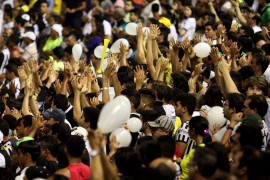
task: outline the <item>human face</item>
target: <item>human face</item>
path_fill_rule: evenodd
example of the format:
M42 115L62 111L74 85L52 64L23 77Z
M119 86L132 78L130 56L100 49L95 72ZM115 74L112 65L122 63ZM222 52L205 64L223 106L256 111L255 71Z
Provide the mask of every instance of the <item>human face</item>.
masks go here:
M51 30L51 34L50 34L53 39L55 39L59 36L57 32L53 30Z
M179 101L178 101L174 104L175 110L175 112L177 116L181 117L183 113L183 107Z
M248 87L247 91L246 92L247 96L256 95L263 95L263 91L256 86L252 86L254 87Z
M29 128L28 127L24 127L23 121L25 120L23 120L21 121L20 122L16 128L16 131L18 138L21 138L27 135L29 131Z
M132 10L133 8L134 10L134 7L132 3L132 1L126 1L125 6L125 11L128 12Z
M257 69L256 60L257 62L256 58L252 58L250 62L250 67L252 68L253 72L256 72Z
M183 13L185 17L190 17L192 13L191 9L187 6L185 6L183 10Z
M255 110L250 109L249 104L251 101L250 99L246 99L244 102L244 104L243 111L244 115L252 114L256 113Z
M236 176L239 177L241 177L241 173L239 172L241 172L239 168L240 164L241 156L242 158L243 154L241 151L235 151L237 152L233 152L232 158L231 169L231 173Z
M48 7L47 3L41 3L40 8L40 12L43 14L47 12L48 11Z
M208 38L213 39L216 35L216 31L213 30L211 26L209 26L209 25L205 27L205 34L206 38Z
M19 149L18 154L18 163L21 168L24 168L25 167L25 163L27 160L27 152L26 154L22 153Z
M68 46L73 46L76 42L76 40L71 36L69 36L66 40L67 47Z
M152 136L156 139L157 139L162 136L167 135L169 134L161 128L152 128L150 127L152 134Z
M132 13L130 13L130 21L133 22L137 22L138 20L138 16L136 14Z
M256 47L260 49L265 43L266 45L266 41L265 40L261 40L256 43Z
M48 125L52 125L56 123L56 121L52 118L46 118L48 119L44 119L46 120L46 124Z
M224 116L226 119L230 119L231 117L231 112L229 107L229 103L228 100L225 100L224 104L223 105L223 112Z

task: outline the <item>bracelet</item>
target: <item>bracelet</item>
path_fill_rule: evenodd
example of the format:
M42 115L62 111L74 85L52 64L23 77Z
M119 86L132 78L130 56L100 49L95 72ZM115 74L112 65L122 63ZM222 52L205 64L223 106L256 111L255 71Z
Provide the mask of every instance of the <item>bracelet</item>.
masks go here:
M232 130L233 132L234 128L235 127L231 127L229 124L227 127L227 130Z
M109 90L109 87L105 87L101 88L101 91L105 90Z

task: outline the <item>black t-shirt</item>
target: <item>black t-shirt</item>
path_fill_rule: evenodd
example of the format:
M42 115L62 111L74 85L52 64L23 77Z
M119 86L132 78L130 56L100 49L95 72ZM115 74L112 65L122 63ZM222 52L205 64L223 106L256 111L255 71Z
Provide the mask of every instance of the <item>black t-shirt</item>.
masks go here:
M36 162L36 165L45 166L47 169L50 175L54 174L54 172L56 172L59 168L60 170L60 168L57 162L55 161L49 161L42 158L38 158Z
M83 1L81 0L63 0L65 3L67 8L74 9L80 7ZM79 16L82 15L82 11L78 11L72 14L67 13L67 15Z
M66 118L69 122L71 124L72 128L75 127L79 126L78 125L78 124L73 118L73 108L71 108L66 114Z

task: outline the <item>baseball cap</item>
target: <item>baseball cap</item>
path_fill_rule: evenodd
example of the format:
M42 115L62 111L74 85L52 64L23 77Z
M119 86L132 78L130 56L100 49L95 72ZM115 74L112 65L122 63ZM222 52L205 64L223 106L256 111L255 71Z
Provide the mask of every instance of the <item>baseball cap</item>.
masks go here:
M148 121L149 126L152 127L158 127L162 128L167 131L173 131L174 129L174 124L171 118L167 116L163 115L161 116L159 116L156 120L151 122L152 121Z
M34 32L29 31L21 35L22 38L28 38L34 41L36 40L36 36Z
M42 113L43 117L48 118L52 118L57 121L61 122L60 123L64 122L66 118L65 113L64 111L60 109L54 108L55 109L51 109L46 111Z
M242 119L238 121L243 123L242 124L250 125L252 126L256 126L263 127L262 118L257 114L248 114Z
M171 22L168 18L164 17L162 17L159 19L159 23L160 23L167 27L168 29L171 25Z
M86 129L82 127L74 127L72 130L71 135L77 135L81 136L84 140L85 141L86 141L88 137L88 133Z
M58 33L59 37L62 37L62 34L63 28L61 24L54 24L52 27L52 29Z

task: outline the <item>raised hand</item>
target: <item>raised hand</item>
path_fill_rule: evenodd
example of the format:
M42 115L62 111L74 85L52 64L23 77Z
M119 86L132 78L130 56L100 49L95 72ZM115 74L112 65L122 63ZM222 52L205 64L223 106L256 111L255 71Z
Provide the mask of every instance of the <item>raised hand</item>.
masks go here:
M221 52L227 56L229 56L231 54L230 50L229 46L228 48L225 44L222 44L221 50L223 51Z
M31 58L28 62L30 68L32 72L33 73L34 73L38 72L39 68L37 61L38 60L32 59Z
M122 55L126 55L124 54L128 53L129 49L129 47L126 47L121 41L120 43L120 47L119 48L121 56Z
M219 61L218 67L219 71L223 74L225 71L229 71L230 67L230 66L226 61L222 55L220 62Z
M160 31L158 25L152 24L150 26L150 34L149 34L152 40L154 40L160 35Z
M104 72L103 73L104 76L108 78L112 77L116 72L116 69L117 65L113 63L109 64L108 64Z
M190 40L189 41L188 36L183 42L181 46L184 51L185 54L189 54L189 49L191 45Z
M168 68L169 63L169 59L168 58L164 58L163 56L161 63L161 70L166 72L167 71L169 67Z
M240 67L249 66L250 62L249 58L247 54L245 54L239 59L239 63Z
M53 61L49 60L48 60L44 62L44 67L46 70L50 70L51 69L53 65Z
M96 108L99 103L100 105L100 103L97 97L94 97L90 99L90 106Z
M18 67L18 73L20 81L21 82L26 80L28 76L27 75L25 71L23 66L19 66L21 67Z
M210 54L211 59L215 65L216 64L220 61L218 60L220 60L219 51L217 47L212 47Z
M219 26L218 24L217 31L217 35L225 35L226 33L226 29L224 25L220 24Z
M71 84L73 88L74 92L80 92L81 91L83 86L82 85L79 81L79 77L74 77L71 82Z
M203 67L203 63L200 63L196 65L195 68L194 72L195 74L193 75L199 75L205 71L206 67Z
M241 48L242 47L238 48L237 42L234 42L230 47L231 56L232 55L236 55L240 52Z
M175 51L177 51L181 46L180 47L179 43L177 43L172 37L169 43L170 48L171 48Z
M54 83L58 77L59 75L59 73L53 70L52 70L49 75L49 79L51 83Z
M23 68L24 66L24 70L28 77L32 74L31 68L29 67L28 63L24 63Z
M142 28L142 24L140 22L137 27L137 37L139 38L143 38L144 37L144 33Z
M79 62L79 68L82 72L84 70L87 65L85 61L81 60Z
M136 80L136 83L143 84L144 84L146 77L146 75L142 67L138 66L137 65L134 71L134 76Z

